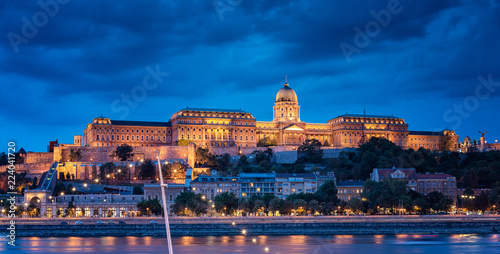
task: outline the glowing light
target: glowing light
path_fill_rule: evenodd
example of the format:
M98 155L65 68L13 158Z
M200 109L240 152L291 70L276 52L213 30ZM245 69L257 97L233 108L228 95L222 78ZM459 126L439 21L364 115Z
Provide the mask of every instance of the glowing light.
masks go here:
M59 193L62 195L60 196L64 196L64 192Z
M86 182L83 186L86 187L88 186Z
M264 252L266 252L270 251L269 250L268 246L267 248L266 246L264 250L266 251Z
M242 234L245 235L246 235L247 231L244 229L243 231L242 229Z
M254 237L252 240L253 243L256 243L257 241L256 237L255 239Z
M235 222L232 222L232 225L235 226Z

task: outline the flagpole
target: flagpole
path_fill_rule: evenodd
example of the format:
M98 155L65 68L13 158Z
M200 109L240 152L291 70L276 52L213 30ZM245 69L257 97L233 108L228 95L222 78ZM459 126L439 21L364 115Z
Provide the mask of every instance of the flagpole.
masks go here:
M157 149L156 151L158 163L158 167L160 179L160 186L161 190L163 207L166 231L168 250L168 254L173 254L173 251L171 237L169 223L168 214L168 210L166 202L165 190L164 187L168 187L168 184L164 184L163 182L163 178L161 168L161 163L159 157L159 153Z

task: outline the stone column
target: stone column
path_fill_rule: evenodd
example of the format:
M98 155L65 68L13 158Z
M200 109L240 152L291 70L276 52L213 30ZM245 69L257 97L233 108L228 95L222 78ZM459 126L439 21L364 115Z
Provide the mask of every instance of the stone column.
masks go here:
M102 217L103 213L102 214L102 209L100 206L99 211L99 216Z
M129 217L129 207L125 207L126 217Z

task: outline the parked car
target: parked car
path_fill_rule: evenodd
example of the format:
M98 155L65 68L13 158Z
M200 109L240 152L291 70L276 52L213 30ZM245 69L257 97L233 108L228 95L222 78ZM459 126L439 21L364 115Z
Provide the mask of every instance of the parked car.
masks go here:
M155 221L150 221L150 224L159 224Z
M80 225L84 223L80 221L76 221L75 224L76 225Z
M68 222L64 221L63 222L62 220L61 225L68 225Z
M96 224L105 224L105 223L101 221L97 221Z

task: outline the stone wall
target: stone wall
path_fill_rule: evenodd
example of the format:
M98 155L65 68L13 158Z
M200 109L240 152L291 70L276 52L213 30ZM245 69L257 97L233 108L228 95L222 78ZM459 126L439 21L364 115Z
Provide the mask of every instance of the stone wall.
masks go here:
M297 151L282 151L280 152L276 152L275 154L277 164L278 163L294 163L297 159Z
M342 151L349 152L356 152L356 149L350 148L345 148L341 149L337 148L322 148L323 152L323 158L338 158L340 154Z
M53 158L54 156L52 152L29 152L26 154L26 158L25 163L49 163L53 162Z
M116 149L116 147L88 147L67 146L63 147L54 147L54 160L65 162L69 161L69 156L71 149L80 149L81 158L80 161L88 162L92 161L96 161L104 163L114 161L111 155ZM144 159L156 160L156 150L159 150L160 160L188 159L188 156L194 156L193 152L189 151L188 146L160 146L158 147L133 147L133 154L137 157L131 158L131 160Z
M493 228L500 228L500 221L492 221L484 222L470 221L452 222L448 221L436 222L350 222L302 223L298 221L287 223L270 223L266 221L250 223L238 223L234 226L229 223L181 223L171 222L170 228L172 236L211 236L240 235L244 228L247 235L364 235L417 234L485 234L492 233ZM156 224L143 223L139 224L97 224L93 222L81 225L72 225L16 224L16 235L20 237L60 237L77 236L81 237L90 236L165 236L165 225L160 223ZM7 226L0 231L5 234Z
M42 174L43 172L48 171L52 163L48 162L50 163L31 163L19 164L15 164L15 172L18 173L27 173L30 175L37 176ZM0 166L0 172L5 172L3 171L7 170L8 165L3 165L5 166Z

